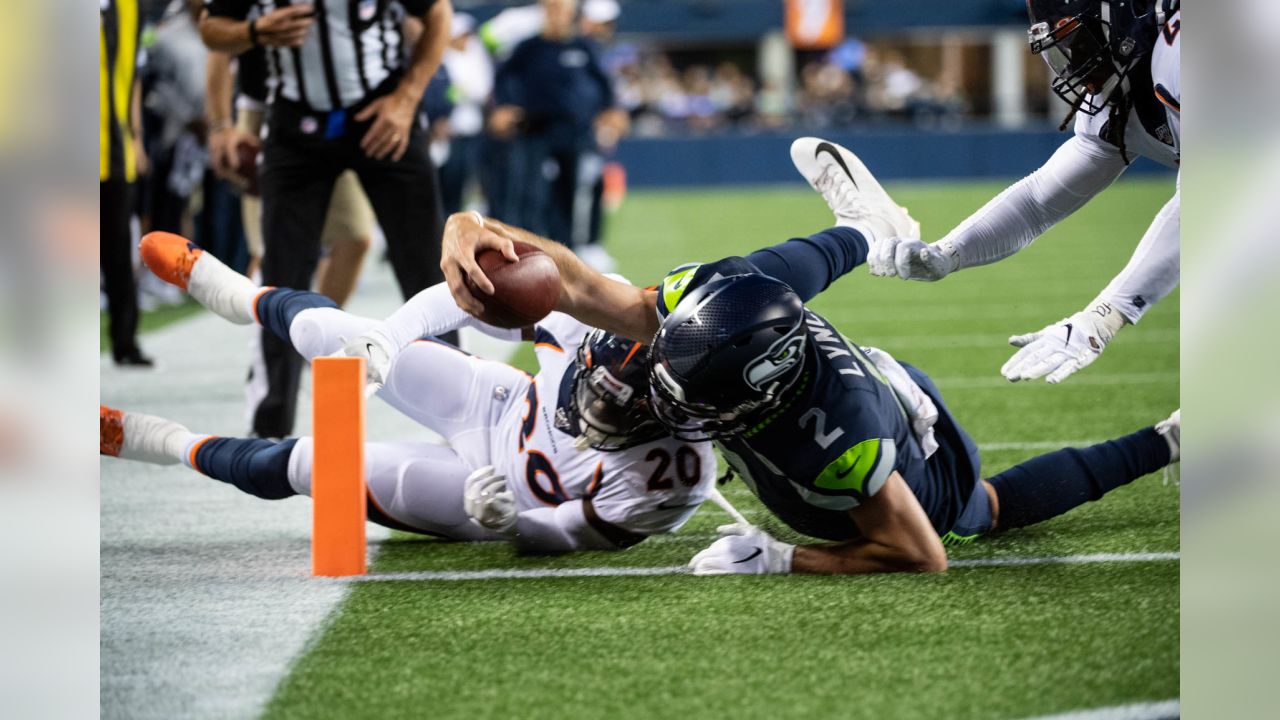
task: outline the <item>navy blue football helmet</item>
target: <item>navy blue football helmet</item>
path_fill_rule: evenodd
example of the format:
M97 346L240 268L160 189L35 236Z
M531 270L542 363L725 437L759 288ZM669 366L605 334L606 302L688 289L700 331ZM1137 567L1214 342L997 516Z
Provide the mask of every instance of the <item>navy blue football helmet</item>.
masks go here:
M1028 35L1031 52L1042 55L1054 74L1052 90L1074 108L1089 115L1096 115L1127 91L1125 80L1141 59L1151 51L1160 26L1179 6L1178 0L1026 0L1031 24Z
M790 286L768 276L753 274L717 278L688 292L663 321L653 343L650 378L653 411L677 439L695 441L722 438L742 432L750 422L777 406L801 374L805 354L804 305Z
M579 447L607 451L618 451L658 439L669 434L650 410L648 369L649 349L643 345L598 329L588 334L579 345L571 382L570 397L571 401L557 410L556 423L558 428L577 437Z

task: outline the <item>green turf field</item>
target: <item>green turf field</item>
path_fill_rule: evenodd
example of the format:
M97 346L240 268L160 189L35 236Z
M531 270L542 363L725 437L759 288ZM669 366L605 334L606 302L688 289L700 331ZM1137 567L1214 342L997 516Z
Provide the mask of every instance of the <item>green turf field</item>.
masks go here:
M503 718L796 717L1023 717L1179 696L1178 563L1166 561L954 568L943 576L698 578L678 576L360 582L278 689L266 715L277 718L370 717ZM1080 308L1121 268L1146 226L1172 190L1172 178L1122 182L1027 250L997 266L972 270L935 285L871 278L861 267L812 303L857 343L880 346L932 374L953 411L979 443L988 475L1062 443L1104 439L1161 420L1178 405L1178 296L1167 297L1137 328L1127 328L1098 362L1061 386L1007 384L997 371L1010 354L1006 336L1037 329ZM797 189L751 191L634 193L612 223L609 246L631 280L650 284L680 262L718 259L825 227L830 217L819 196ZM1060 519L953 550L952 559L1178 551L1179 489L1156 474ZM592 553L556 558L517 557L507 546L454 544L401 535L384 544L372 572L679 565L710 542L725 516L709 503L678 535L654 538L622 554ZM893 195L922 222L926 238L935 239L1004 186L992 183L892 186ZM754 520L789 538L736 480L724 492Z

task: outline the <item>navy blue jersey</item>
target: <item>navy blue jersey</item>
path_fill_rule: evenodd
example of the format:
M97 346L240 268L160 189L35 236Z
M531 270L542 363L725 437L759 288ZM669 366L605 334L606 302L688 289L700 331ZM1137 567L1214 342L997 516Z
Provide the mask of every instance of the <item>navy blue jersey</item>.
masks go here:
M611 83L599 61L597 48L590 40L579 38L557 41L535 36L518 45L508 60L499 67L495 80L495 102L500 105L515 105L524 109L528 132L558 131L580 133L589 130L596 116L613 105L614 95Z
M940 449L927 459L894 392L859 346L846 338L817 313L806 310L806 353L802 375L780 404L738 435L717 443L726 460L773 513L797 532L828 540L852 540L862 534L847 512L878 492L893 471L899 472L914 493L939 534L969 535L973 528L961 520L972 499L987 500L980 487L976 447L951 416L932 382L919 370L907 365L907 370L938 407L940 417L934 428ZM664 317L688 290L716 278L761 272L745 258L728 258L718 262L675 269L659 287L657 306L660 317Z

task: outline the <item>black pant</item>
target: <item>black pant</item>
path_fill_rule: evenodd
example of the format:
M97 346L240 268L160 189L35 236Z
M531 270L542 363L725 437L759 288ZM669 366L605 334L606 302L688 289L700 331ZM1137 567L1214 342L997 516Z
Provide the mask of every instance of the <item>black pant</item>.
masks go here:
M444 279L439 268L442 219L435 169L430 158L427 136L417 124L412 129L407 151L399 161L370 159L358 146L370 123L355 123L356 109L348 112L340 132L325 113L315 113L282 99L270 106L260 181L262 198L264 254L261 268L263 285L309 290L321 254L320 239L329 200L337 176L346 169L354 169L371 203L387 241L387 254L405 299ZM262 333L262 347L268 390L254 411L252 432L261 437L285 437L293 428L302 359L289 345L270 333Z
M138 311L137 292L132 260L132 234L130 224L133 213L134 185L120 178L100 182L100 265L103 273L109 320L109 333L114 358L118 358L136 352L136 335L138 323Z

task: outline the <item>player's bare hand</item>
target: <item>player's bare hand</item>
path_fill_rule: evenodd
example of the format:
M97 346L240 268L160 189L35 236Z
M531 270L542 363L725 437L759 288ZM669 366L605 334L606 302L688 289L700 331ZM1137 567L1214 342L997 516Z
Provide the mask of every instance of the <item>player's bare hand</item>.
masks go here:
M298 47L302 45L314 21L315 9L310 3L280 7L258 18L254 26L258 40L263 45L270 47Z
M479 315L483 310L483 305L472 295L465 281L467 277L482 293L493 294L494 287L476 261L476 256L485 249L499 250L509 261L516 262L518 258L511 240L489 228L477 212L454 213L447 221L443 235L441 255L441 267L450 291L458 305L465 311L473 315Z
M417 110L417 102L409 93L397 90L372 102L355 116L355 121L364 122L372 119L372 123L361 140L360 147L368 156L379 160L388 158L398 162L408 148L410 134Z
M503 105L495 108L492 112L489 119L489 127L492 134L501 139L508 139L516 135L519 123L524 119L524 111L520 107L511 105Z
M237 150L238 145L247 142L258 146L259 142L253 135L233 126L224 126L210 132L208 141L209 149L210 164L216 176L240 185L244 185L244 178L238 174L240 159Z

